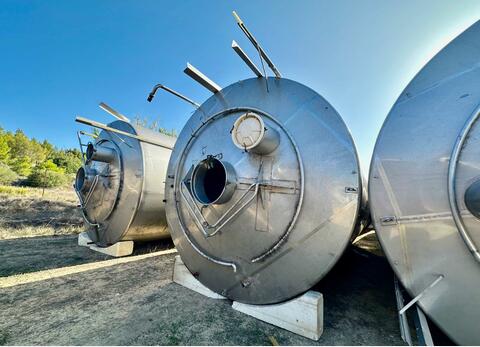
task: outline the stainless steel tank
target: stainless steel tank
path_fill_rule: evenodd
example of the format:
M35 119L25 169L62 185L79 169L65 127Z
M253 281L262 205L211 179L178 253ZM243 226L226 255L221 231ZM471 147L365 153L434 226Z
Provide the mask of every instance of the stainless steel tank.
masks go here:
M201 105L186 124L178 138L169 163L166 184L166 212L173 240L185 264L197 279L212 290L233 300L254 304L268 304L287 300L309 289L323 277L337 261L350 241L362 203L362 185L357 155L350 133L339 115L329 103L314 91L299 83L283 78L252 78L235 83L218 91Z
M88 234L97 245L104 247L111 245L119 241L130 240L137 241L159 239L169 237L166 221L164 206L164 194L166 171L172 148L175 142L175 138L123 121L114 121L106 127L112 130L102 130L94 144L88 144L85 155L86 159L85 165L78 170L74 187L79 197L85 220L89 227Z
M459 344L480 345L480 259L478 251L480 245L479 192L480 176L480 125L478 121L480 107L480 22L477 22L449 44L424 67L405 89L390 112L379 135L372 158L369 183L369 199L374 225L383 248L396 274L413 297L422 294L419 304L429 317L449 336Z

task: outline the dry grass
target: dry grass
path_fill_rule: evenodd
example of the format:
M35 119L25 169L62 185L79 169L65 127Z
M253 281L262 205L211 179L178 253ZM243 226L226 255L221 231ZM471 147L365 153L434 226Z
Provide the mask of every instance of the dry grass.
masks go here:
M8 239L22 237L45 236L62 235L83 232L83 221L80 212L77 207L77 198L72 188L60 188L48 189L20 187L0 186L0 239Z
M0 185L0 199L15 197L24 197L39 198L44 200L57 201L61 201L75 203L78 201L75 193L72 187L50 188L43 189L43 188L24 187L10 186L4 186Z

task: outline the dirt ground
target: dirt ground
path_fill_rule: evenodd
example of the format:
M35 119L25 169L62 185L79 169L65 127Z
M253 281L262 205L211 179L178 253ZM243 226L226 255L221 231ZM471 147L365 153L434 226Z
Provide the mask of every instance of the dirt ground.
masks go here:
M166 255L62 277L0 289L0 343L18 345L142 345L170 344L207 345L270 345L269 336L273 336L280 344L301 345L405 345L400 337L393 288L393 275L388 264L384 258L349 249L339 263L315 288L323 293L325 302L324 333L317 343L232 310L230 301L209 299L171 282L174 255ZM71 264L77 250L79 259L90 261L83 248L74 246L76 239L69 237L57 237L51 243L46 240L41 248L45 254L51 254L56 267ZM55 257L60 251L72 247L69 255ZM3 249L14 249L16 244L10 244ZM11 264L9 273L18 273ZM24 269L32 266L23 260ZM1 263L6 259L2 253Z
M66 236L42 237L34 237L0 240L0 277L3 277L32 272L63 267L111 259L113 258L107 255L92 251L88 248L84 247L79 247L77 243L78 235L64 235ZM160 241L145 243L136 243L134 249L133 255L137 255L173 248L173 242L170 240L158 240Z

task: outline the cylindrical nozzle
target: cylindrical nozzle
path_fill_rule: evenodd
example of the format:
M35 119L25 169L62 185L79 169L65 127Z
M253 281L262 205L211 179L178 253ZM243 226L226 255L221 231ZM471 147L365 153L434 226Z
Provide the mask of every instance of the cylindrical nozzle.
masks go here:
M192 174L192 189L195 199L204 205L217 204L222 204L227 202L231 199L236 188L236 174L232 165L228 163L209 156L204 160L197 164Z
M85 192L89 190L93 180L93 178L95 174L93 170L87 168L86 170L84 167L80 167L77 172L76 175L74 186L76 191L81 192Z
M274 151L278 147L280 140L280 135L276 130L269 126L265 125L262 117L254 113L248 112L238 118L235 122L232 131L232 140L237 147L246 151L262 155L268 154Z
M115 158L115 151L112 149L107 147L101 146L95 146L91 143L89 143L87 147L86 153L86 157L88 161L98 161L102 162L109 163L113 162Z

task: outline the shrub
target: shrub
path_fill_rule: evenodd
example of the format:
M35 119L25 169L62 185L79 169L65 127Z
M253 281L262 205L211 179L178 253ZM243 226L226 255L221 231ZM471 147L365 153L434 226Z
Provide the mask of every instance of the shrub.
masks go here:
M68 177L65 173L64 170L56 166L51 160L47 160L47 161L38 166L34 168L32 172L28 177L27 183L31 186L36 187L49 188L58 187L64 185L68 182Z
M0 163L0 185L9 185L18 179L18 175L7 165L2 163Z
M80 151L76 150L60 150L52 155L52 161L59 167L64 169L66 173L71 174L75 174L80 166L82 165L81 155Z
M12 170L16 172L18 175L23 176L28 176L32 171L32 163L30 158L26 156L22 156L14 159L9 163Z
M10 148L8 144L6 135L5 134L1 128L0 129L0 162L7 163L9 159L9 156Z

